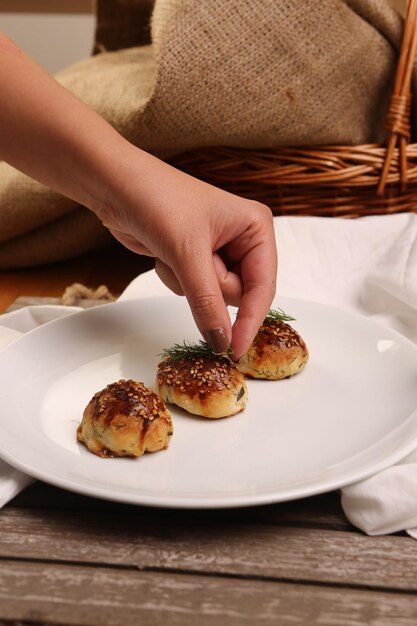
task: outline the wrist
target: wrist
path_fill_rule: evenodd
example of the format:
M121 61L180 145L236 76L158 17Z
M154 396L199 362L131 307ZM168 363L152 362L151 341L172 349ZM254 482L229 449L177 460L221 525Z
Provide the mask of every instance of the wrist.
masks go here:
M104 132L97 133L96 141L92 141L90 146L83 145L80 153L76 157L76 168L75 181L77 200L97 215L104 223L114 212L120 202L120 198L129 184L132 174L132 167L130 163L137 149L109 126Z
M156 197L163 175L159 168L169 166L150 154L136 147L118 134L113 143L94 158L95 177L88 177L89 188L88 192L89 200L88 206L99 218L105 225L109 226L120 217L120 213L127 211L129 207L134 207L136 212L145 213L152 203L152 198Z

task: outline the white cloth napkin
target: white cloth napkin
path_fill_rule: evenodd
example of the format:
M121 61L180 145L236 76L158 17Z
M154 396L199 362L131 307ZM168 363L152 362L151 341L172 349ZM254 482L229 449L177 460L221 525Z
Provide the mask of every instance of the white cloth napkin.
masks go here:
M317 301L358 312L395 329L417 343L417 215L406 213L397 215L369 217L353 220L300 217L280 217L275 219L280 265L278 280L278 291L281 295ZM398 464L364 481L342 489L342 505L349 520L368 534L383 534L406 529L413 536L417 537L417 451ZM46 307L40 306L0 316L0 344L16 337L9 330L24 332L54 317L74 311L74 307ZM121 299L155 296L170 293L152 271L137 277L122 294ZM27 484L28 479L2 463L0 467L0 507Z
M9 313L0 316L0 350L11 342L17 339L25 333L43 324L51 321L60 317L79 310L77 307L47 306L31 306ZM34 481L32 478L15 469L0 459L0 508L3 506L27 486Z

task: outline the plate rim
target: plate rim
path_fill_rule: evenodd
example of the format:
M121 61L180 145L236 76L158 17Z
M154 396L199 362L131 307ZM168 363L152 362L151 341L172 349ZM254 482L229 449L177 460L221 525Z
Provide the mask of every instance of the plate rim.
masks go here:
M41 471L28 469L23 462L10 462L2 452L0 458L17 470L26 474L30 477L56 487L86 496L136 506L144 506L152 508L183 509L187 510L222 509L251 507L283 503L327 493L347 487L367 479L392 466L400 461L417 448L417 434L407 445L401 448L401 452L393 452L367 471L357 470L357 475L347 480L340 479L326 482L324 486L314 485L307 487L303 486L292 490L282 490L277 498L277 491L273 494L224 496L212 500L184 497L178 500L178 496L171 498L164 496L128 496L116 490L110 494L108 489L104 490L99 486L82 485L78 483L72 483L64 478L62 480L52 477Z
M34 478L55 486L77 493L106 500L140 506L159 508L194 509L236 508L265 505L309 497L339 489L365 479L393 465L405 457L417 447L417 434L405 444L392 451L382 459L373 463L369 469L365 469L360 465L344 479L340 477L325 479L323 486L314 481L309 485L302 484L297 487L256 494L218 496L197 498L193 496L177 496L136 494L118 491L115 487L106 488L94 483L81 484L80 480L74 482L59 473L53 476L26 463L4 450L0 439L0 458L17 470L21 471ZM162 295L149 297L134 298L108 303L99 307L68 312L68 314L34 328L4 347L0 351L2 355L12 346L41 331L45 327L64 323L67 318L72 317L94 315L98 309L109 308L131 307L136 303L166 301L173 298L180 300L181 296L169 295ZM417 352L417 345L408 338L397 331L365 316L358 312L315 301L279 295L278 300L322 307L336 313L359 319L364 323L388 332L392 336L394 336ZM417 408L400 424L400 428L417 413ZM393 435L394 428L375 444L379 445L388 437Z

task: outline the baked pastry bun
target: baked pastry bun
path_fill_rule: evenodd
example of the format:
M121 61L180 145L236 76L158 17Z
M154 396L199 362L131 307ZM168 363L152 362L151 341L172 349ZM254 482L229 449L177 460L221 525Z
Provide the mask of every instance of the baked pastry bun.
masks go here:
M147 452L154 452L168 447L169 439L173 432L173 425L169 411L161 399L141 382L123 379L109 385L104 389L95 394L84 411L82 421L77 430L77 439L86 445L89 450L100 457L118 457L123 456L138 457Z
M282 311L270 310L248 351L239 359L237 366L244 375L251 378L278 380L290 377L301 371L305 366L309 357L308 349L303 339L285 320L294 320L290 316L286 316Z
M247 389L244 377L234 364L227 357L215 355L206 342L200 341L199 344L183 345L176 345L172 348L164 351L163 360L159 363L157 373L157 390L163 400L168 403L174 404L193 414L211 418L220 418L233 415L245 409L247 398Z

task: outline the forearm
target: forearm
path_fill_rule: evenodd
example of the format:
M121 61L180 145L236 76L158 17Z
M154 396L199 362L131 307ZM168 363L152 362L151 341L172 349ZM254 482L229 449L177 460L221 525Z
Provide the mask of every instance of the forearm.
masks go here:
M270 210L263 206L225 192L184 174L130 144L97 114L73 96L4 37L0 36L0 157L37 180L93 210L121 243L137 253L155 256L157 272L175 292L186 295L201 333L212 342L215 349L225 350L230 342L237 358L247 349L263 320L272 300L275 289L276 265L276 250ZM240 306L232 337L231 322L224 301Z
M130 145L108 124L101 117L71 94L4 36L0 33L0 158L44 184L92 209L101 211L106 202L114 165L128 159Z

